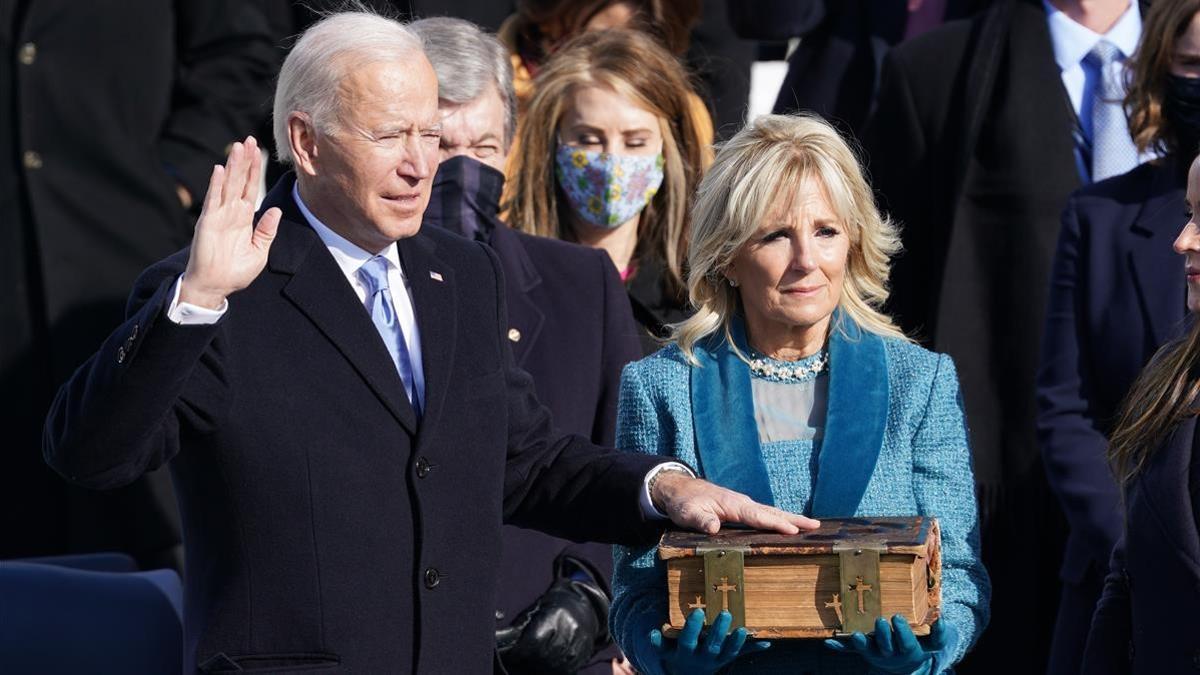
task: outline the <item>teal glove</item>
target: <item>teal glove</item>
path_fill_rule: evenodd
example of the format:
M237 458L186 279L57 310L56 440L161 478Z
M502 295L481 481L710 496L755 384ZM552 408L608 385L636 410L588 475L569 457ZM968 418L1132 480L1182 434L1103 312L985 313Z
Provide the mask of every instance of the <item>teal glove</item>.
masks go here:
M645 675L659 675L715 673L742 655L764 650L770 647L771 642L761 641L747 643L748 631L743 627L731 632L732 614L723 610L707 633L702 644L700 639L705 615L703 610L696 609L687 618L680 634L676 640L665 639L660 630L655 629L650 632L648 643L639 643L636 648L639 653L637 660Z
M891 675L933 675L945 669L949 663L949 648L957 642L957 634L952 625L940 620L932 625L927 645L922 645L903 616L893 615L891 627L883 616L876 619L874 634L869 638L860 632L853 633L845 643L833 639L825 640L826 646L835 651L845 653L858 653L867 661L872 673Z

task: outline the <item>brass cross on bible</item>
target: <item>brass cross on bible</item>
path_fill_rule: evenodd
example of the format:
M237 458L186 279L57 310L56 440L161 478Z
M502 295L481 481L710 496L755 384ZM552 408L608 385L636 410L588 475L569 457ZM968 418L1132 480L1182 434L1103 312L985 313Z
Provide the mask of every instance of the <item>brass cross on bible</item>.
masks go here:
M738 590L738 586L735 584L729 584L728 577L721 577L721 584L713 586L714 590L718 591L722 593L722 610L729 609L729 593Z
M839 623L844 623L842 612L842 608L843 606L837 593L834 593L832 602L825 602L825 608L833 608L838 619Z
M856 579L856 585L850 586L850 590L854 591L857 595L857 613L861 615L865 613L864 600L864 595L872 591L873 587L870 585L864 583L863 577L859 576Z

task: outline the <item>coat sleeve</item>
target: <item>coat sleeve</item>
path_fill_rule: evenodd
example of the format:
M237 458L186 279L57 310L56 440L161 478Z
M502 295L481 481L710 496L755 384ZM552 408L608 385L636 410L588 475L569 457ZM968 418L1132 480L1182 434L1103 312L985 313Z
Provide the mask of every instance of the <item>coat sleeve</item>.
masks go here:
M1063 213L1062 226L1052 267L1041 359L1036 388L1037 416L1036 425L1049 483L1059 498L1073 534L1081 537L1103 569L1121 532L1121 517L1119 492L1105 459L1108 440L1099 428L1093 404L1094 368L1088 353L1090 339L1083 309L1087 291L1086 241L1081 228L1077 199L1072 197Z
M1081 675L1127 675L1130 671L1129 651L1132 634L1132 619L1128 581L1125 572L1125 540L1122 536L1115 546L1110 561L1109 573L1106 577L1102 595L1096 606L1086 644Z
M159 136L159 155L176 180L187 188L197 203L203 198L213 164L223 161L226 146L257 130L269 113L272 94L272 82L278 71L283 52L275 46L275 37L260 2L246 2L242 0L175 0L176 47L175 82L170 111Z
M666 566L658 559L656 545L634 547L614 546L613 602L610 611L610 632L639 673L655 675L663 672L660 662L647 662L644 656L651 630L661 627L667 618ZM660 425L659 414L643 376L644 369L641 364L635 363L626 367L621 383L617 435L617 447L624 451L642 455L670 456L674 454L667 445L669 436Z
M174 324L165 316L175 282L183 271L186 251L148 269L139 279L130 298L126 320L59 390L46 419L42 451L48 464L70 481L89 488L108 489L127 485L145 472L161 467L179 451L181 425L199 434L214 430L231 396L222 367L221 342L224 319L212 325L188 326Z
M651 457L631 455L596 446L579 436L561 434L554 426L549 410L538 401L530 375L517 367L507 338L508 324L503 276L499 260L490 248L480 242L479 246L492 266L496 313L492 330L501 354L507 412L507 450L504 481L504 518L506 523L538 530L567 539L630 544L653 541L662 530L662 523L650 519L640 511L640 498L645 476L662 461Z
M957 643L946 650L950 663L938 663L939 669L958 662L979 637L988 622L990 593L990 581L981 560L979 527L966 423L955 369L950 356L940 355L923 417L916 429L913 444L914 480L913 489L919 512L936 516L940 522L942 537L942 620L948 622L957 632Z

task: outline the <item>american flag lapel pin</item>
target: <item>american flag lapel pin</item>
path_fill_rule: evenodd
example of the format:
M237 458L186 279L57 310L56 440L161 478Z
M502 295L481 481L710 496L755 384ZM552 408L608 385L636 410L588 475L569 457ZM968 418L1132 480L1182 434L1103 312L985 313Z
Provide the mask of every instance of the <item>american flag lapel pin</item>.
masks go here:
M429 271L429 275L432 280L439 282L443 282L444 280L442 274L438 272L434 271Z

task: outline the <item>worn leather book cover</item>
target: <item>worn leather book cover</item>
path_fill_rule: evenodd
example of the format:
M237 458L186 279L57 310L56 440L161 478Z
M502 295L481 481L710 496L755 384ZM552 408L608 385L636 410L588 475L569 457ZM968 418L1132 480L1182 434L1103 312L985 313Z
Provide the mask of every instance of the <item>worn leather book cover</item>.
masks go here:
M659 555L667 565L669 619L664 628L669 636L677 633L693 609L704 609L709 624L723 608L734 615L734 626L745 626L758 638L824 638L859 631L870 633L877 616L904 615L917 635L925 635L941 610L940 534L935 517L898 517L823 519L820 529L789 535L726 528L716 535L677 531L666 532L659 545Z

